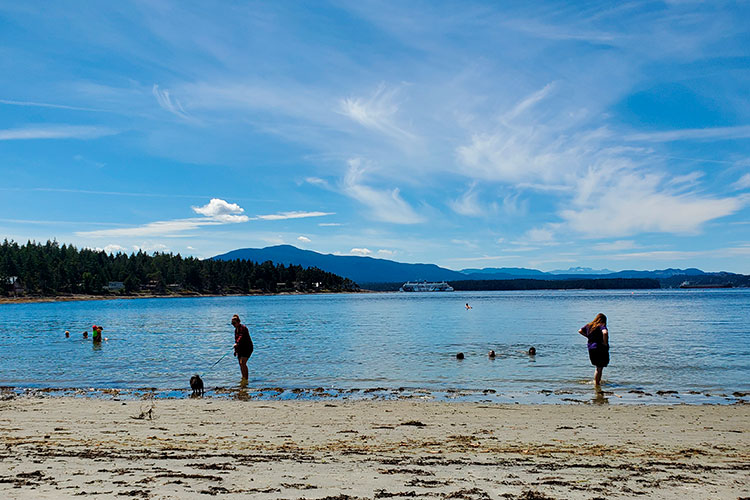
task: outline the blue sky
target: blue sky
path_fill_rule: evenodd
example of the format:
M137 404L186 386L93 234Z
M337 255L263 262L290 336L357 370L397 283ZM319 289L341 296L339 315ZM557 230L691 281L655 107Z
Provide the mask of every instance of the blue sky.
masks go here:
M367 255L405 262L430 262L454 269L473 267L528 267L549 270L581 266L616 270L685 267L750 273L750 3L746 2L198 2L2 2L0 15L0 235L20 242L49 240L112 251L167 251L204 258L238 248L288 244L325 253Z

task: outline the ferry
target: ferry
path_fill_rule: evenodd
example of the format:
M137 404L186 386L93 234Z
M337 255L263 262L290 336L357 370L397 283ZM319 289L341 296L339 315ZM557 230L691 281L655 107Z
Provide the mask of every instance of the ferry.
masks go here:
M442 282L429 282L425 281L415 282L408 281L402 285L399 290L401 292L450 292L454 291L454 288L444 281Z

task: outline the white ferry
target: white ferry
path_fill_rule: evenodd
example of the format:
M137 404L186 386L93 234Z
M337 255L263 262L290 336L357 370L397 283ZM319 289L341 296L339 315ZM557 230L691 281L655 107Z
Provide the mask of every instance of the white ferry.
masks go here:
M399 290L401 292L451 292L455 289L445 282L429 282L425 281L415 282L408 281L402 285Z

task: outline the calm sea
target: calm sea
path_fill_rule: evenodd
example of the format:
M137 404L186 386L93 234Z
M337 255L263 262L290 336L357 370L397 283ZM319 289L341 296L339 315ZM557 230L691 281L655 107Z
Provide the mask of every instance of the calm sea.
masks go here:
M137 396L147 388L157 388L157 394L184 397L191 374L202 374L210 395L235 394L240 372L231 353L211 368L233 345L232 314L239 314L250 330L256 349L250 361L249 396L276 398L327 397L362 398L422 397L426 398L534 402L570 401L728 403L748 398L750 390L750 289L722 290L464 292L442 293L394 293L118 300L0 305L0 384L17 392L41 388L69 389L75 393L114 388ZM604 370L605 394L595 394L585 341L576 331L600 311L608 315L611 347L611 365ZM98 346L81 336L93 324L103 325L107 341ZM525 354L530 345L537 347L536 357ZM491 348L498 354L493 361L486 354ZM455 359L458 352L466 354L462 361Z

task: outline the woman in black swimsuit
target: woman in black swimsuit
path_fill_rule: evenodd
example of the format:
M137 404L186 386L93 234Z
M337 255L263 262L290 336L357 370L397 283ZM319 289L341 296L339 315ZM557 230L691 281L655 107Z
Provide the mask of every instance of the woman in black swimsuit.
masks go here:
M591 364L596 366L594 382L595 386L599 387L601 383L603 368L609 365L609 352L608 331L606 323L608 318L600 312L593 320L582 327L578 332L589 339L587 345Z

